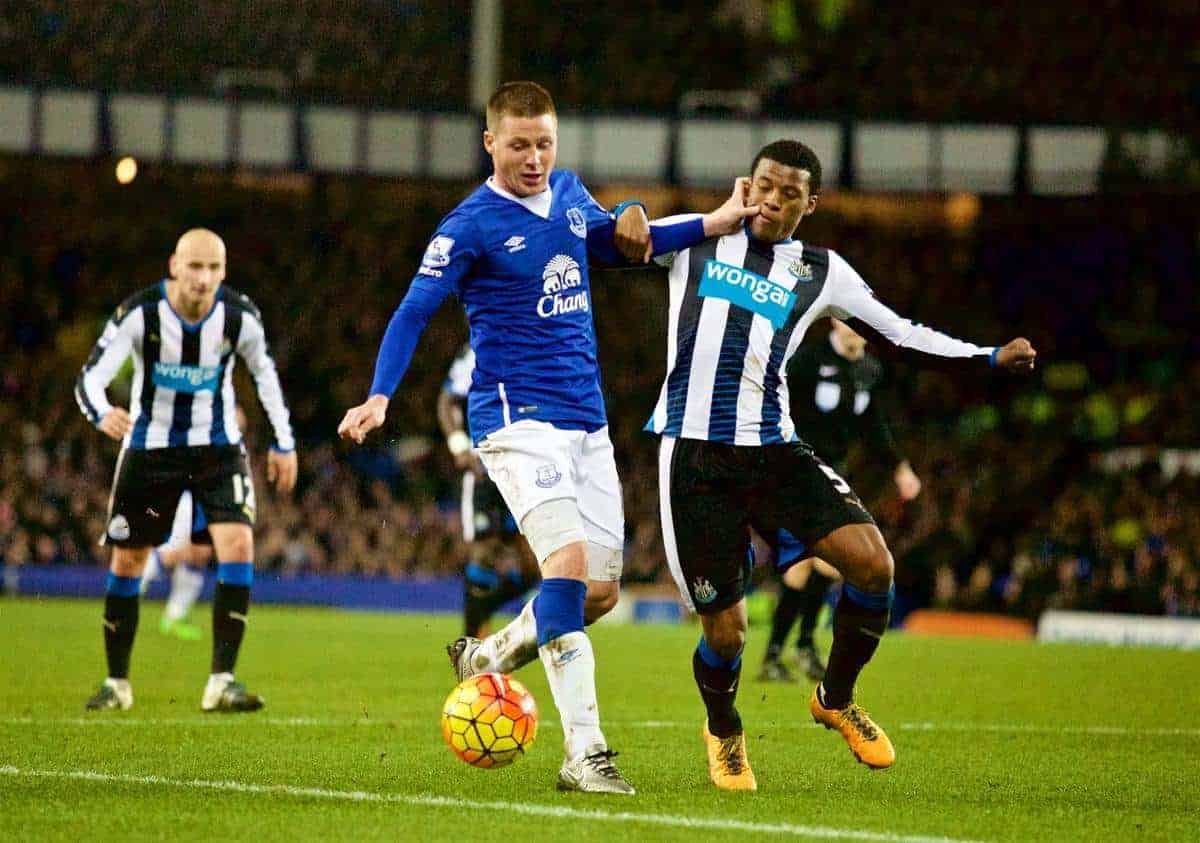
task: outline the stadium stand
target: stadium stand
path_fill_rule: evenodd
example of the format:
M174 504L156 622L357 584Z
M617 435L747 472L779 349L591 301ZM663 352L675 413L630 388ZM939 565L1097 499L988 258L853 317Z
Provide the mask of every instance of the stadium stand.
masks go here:
M772 112L826 117L847 116L924 121L1063 122L1179 128L1196 125L1200 57L1190 34L1200 29L1200 12L1189 0L1166 0L1129 10L1115 0L1085 7L1069 2L953 6L927 0L875 4L852 0L811 3L794 0L724 0L719 3L618 2L603 4L563 0L552 16L536 5L508 4L503 24L505 78L530 78L551 85L563 110L596 109L673 111L686 92L697 89L750 89L760 93ZM468 106L470 3L417 0L314 0L233 4L210 0L181 5L135 0L118 3L81 0L10 0L0 21L0 77L17 81L94 88L207 94L230 83L226 70L257 71L243 78L252 89L260 79L282 79L289 95L383 107L451 108ZM663 51L663 43L688 43L687 51ZM268 81L256 94L281 87ZM635 67L637 84L626 81Z

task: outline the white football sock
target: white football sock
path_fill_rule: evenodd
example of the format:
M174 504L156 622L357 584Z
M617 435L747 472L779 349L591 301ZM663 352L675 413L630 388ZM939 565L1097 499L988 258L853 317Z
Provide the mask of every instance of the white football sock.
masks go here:
M165 617L172 622L179 621L186 617L199 598L204 586L204 574L191 568L183 563L178 563L172 574L172 588L164 612Z
M146 594L151 583L160 576L162 569L158 548L153 548L149 555L141 577L140 592L143 596Z
M115 693L120 703L122 709L127 709L131 707L133 703L133 698L131 685L128 679L116 679L110 677L106 679L104 684L111 688Z
M595 685L595 667L594 654L587 634L581 630L561 636L538 648L538 652L544 667L555 704L560 714L564 735L564 742L568 760L577 758L594 744L607 745L600 728L598 706Z
M533 600L530 600L509 624L483 641L471 658L471 665L478 672L488 672L511 673L534 660L538 654L536 623L533 612Z
M206 693L213 691L222 691L228 683L233 681L234 677L232 673L225 672L210 674L206 687Z

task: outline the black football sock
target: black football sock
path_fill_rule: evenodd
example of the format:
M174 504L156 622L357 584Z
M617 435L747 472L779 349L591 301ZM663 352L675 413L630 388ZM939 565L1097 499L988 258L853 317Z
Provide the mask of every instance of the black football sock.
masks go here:
M778 600L772 618L772 626L767 649L767 659L777 659L782 651L787 638L803 605L804 591L794 589L781 581Z
M741 654L732 661L726 661L713 651L702 637L693 657L693 670L696 683L707 710L709 731L716 737L723 738L742 732L742 723L735 704L741 668Z
M109 573L108 577L103 620L105 647L109 679L128 679L132 648L139 620L139 607L140 577L124 577Z
M211 669L212 673L233 673L246 627L250 596L250 586L218 581L213 598L213 647Z
M828 709L842 709L852 701L854 686L861 671L873 656L887 627L894 590L875 593L862 591L844 582L841 596L835 610L833 640L826 674L822 684L822 704Z
M487 618L491 616L509 602L524 595L531 587L520 575L501 577L498 585L487 594L486 601Z
M800 616L799 638L797 642L797 648L814 647L814 633L827 590L831 579L813 569L805 586L802 590L803 595Z
M518 571L514 571L503 577L497 593L500 600L497 609L505 603L522 596L528 592L534 583L527 580L523 574Z
M464 574L463 618L465 635L478 638L483 625L496 609L495 596L500 584L500 578L495 571L472 561L466 567Z

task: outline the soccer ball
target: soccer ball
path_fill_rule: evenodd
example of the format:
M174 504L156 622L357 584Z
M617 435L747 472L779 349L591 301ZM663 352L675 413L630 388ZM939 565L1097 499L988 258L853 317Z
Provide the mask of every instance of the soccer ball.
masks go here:
M475 767L490 769L507 766L532 746L537 734L538 711L534 698L519 681L498 673L482 673L466 679L453 690L444 703L441 722L443 737L450 748L461 760Z

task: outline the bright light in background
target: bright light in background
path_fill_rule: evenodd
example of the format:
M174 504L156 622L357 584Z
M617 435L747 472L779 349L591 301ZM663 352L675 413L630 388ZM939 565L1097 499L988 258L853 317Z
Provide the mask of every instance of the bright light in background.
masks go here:
M118 162L116 166L115 173L117 181L123 185L129 184L136 178L138 171L138 166L136 160L132 157L123 157Z
M968 230L975 225L981 210L981 202L977 194L960 192L948 196L945 203L945 217L950 228L960 232Z

